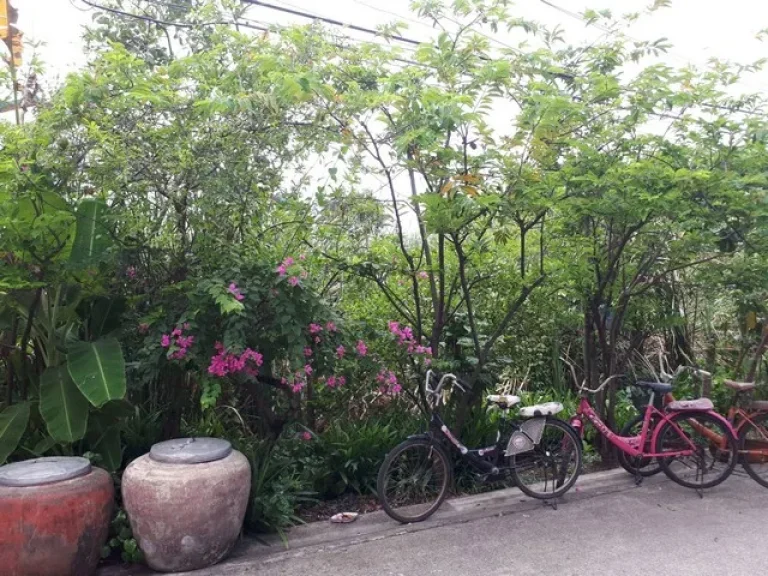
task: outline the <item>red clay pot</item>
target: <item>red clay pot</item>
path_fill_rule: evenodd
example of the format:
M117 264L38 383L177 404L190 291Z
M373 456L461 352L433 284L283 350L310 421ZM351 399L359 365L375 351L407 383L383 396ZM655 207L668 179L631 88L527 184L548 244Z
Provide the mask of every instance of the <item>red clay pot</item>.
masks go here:
M10 486L0 483L0 572L4 576L87 576L93 573L99 561L101 548L107 539L114 498L114 486L111 478L106 471L88 466L85 473L71 479L30 486ZM62 458L36 460L31 462L69 460Z

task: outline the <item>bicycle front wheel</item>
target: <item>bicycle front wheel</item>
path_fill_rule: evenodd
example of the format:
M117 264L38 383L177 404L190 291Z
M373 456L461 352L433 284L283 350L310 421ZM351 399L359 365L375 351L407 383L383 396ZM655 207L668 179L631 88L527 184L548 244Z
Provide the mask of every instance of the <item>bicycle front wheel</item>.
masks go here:
M441 446L427 438L412 438L395 447L387 456L379 471L377 483L378 495L384 510L392 518L402 523L410 523L423 521L435 512L446 497L452 481L452 467L450 458Z
M676 414L662 424L656 442L656 453L663 454L657 458L664 473L673 481L685 487L697 489L711 488L723 482L732 472L737 462L738 453L736 440L731 431L723 421L706 412L681 412ZM685 452L685 454L663 457L664 452Z
M557 418L547 418L540 442L530 451L508 457L512 475L521 491L531 497L541 499L556 498L566 493L575 483L581 471L582 463L582 448L580 439L571 426Z
M762 486L768 488L768 413L762 413L750 417L742 426L739 433L739 446L742 464L747 473Z

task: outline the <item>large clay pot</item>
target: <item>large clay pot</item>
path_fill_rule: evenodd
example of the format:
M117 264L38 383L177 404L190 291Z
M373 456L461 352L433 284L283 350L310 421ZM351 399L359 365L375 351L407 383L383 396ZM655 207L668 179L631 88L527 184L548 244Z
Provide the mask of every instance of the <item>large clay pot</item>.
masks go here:
M132 462L125 471L122 481L123 502L136 540L149 566L155 570L168 572L200 569L221 561L231 550L239 537L247 506L251 482L251 470L247 459L224 440L207 438L173 440L155 445L148 455L143 456Z
M110 474L98 468L92 468L87 459L55 457L24 461L0 467L0 573L4 576L88 576L94 572L100 558L100 551L107 538L114 500L114 487Z

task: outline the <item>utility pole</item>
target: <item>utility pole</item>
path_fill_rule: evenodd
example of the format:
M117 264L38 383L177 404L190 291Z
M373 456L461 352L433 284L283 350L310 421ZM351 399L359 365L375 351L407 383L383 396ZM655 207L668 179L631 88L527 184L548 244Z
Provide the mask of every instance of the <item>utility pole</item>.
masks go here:
M0 0L0 37L9 49L10 55L7 60L11 73L13 100L13 107L17 126L22 123L19 112L17 72L17 68L22 64L22 34L16 25L18 17L18 12L11 4L10 0Z

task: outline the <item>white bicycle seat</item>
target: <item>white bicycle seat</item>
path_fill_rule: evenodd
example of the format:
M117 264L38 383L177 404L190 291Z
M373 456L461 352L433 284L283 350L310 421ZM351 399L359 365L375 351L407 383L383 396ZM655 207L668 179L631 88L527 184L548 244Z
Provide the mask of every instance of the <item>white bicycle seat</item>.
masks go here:
M553 415L561 412L564 408L562 404L558 402L548 402L545 403L528 406L521 408L519 412L522 417L532 417Z

